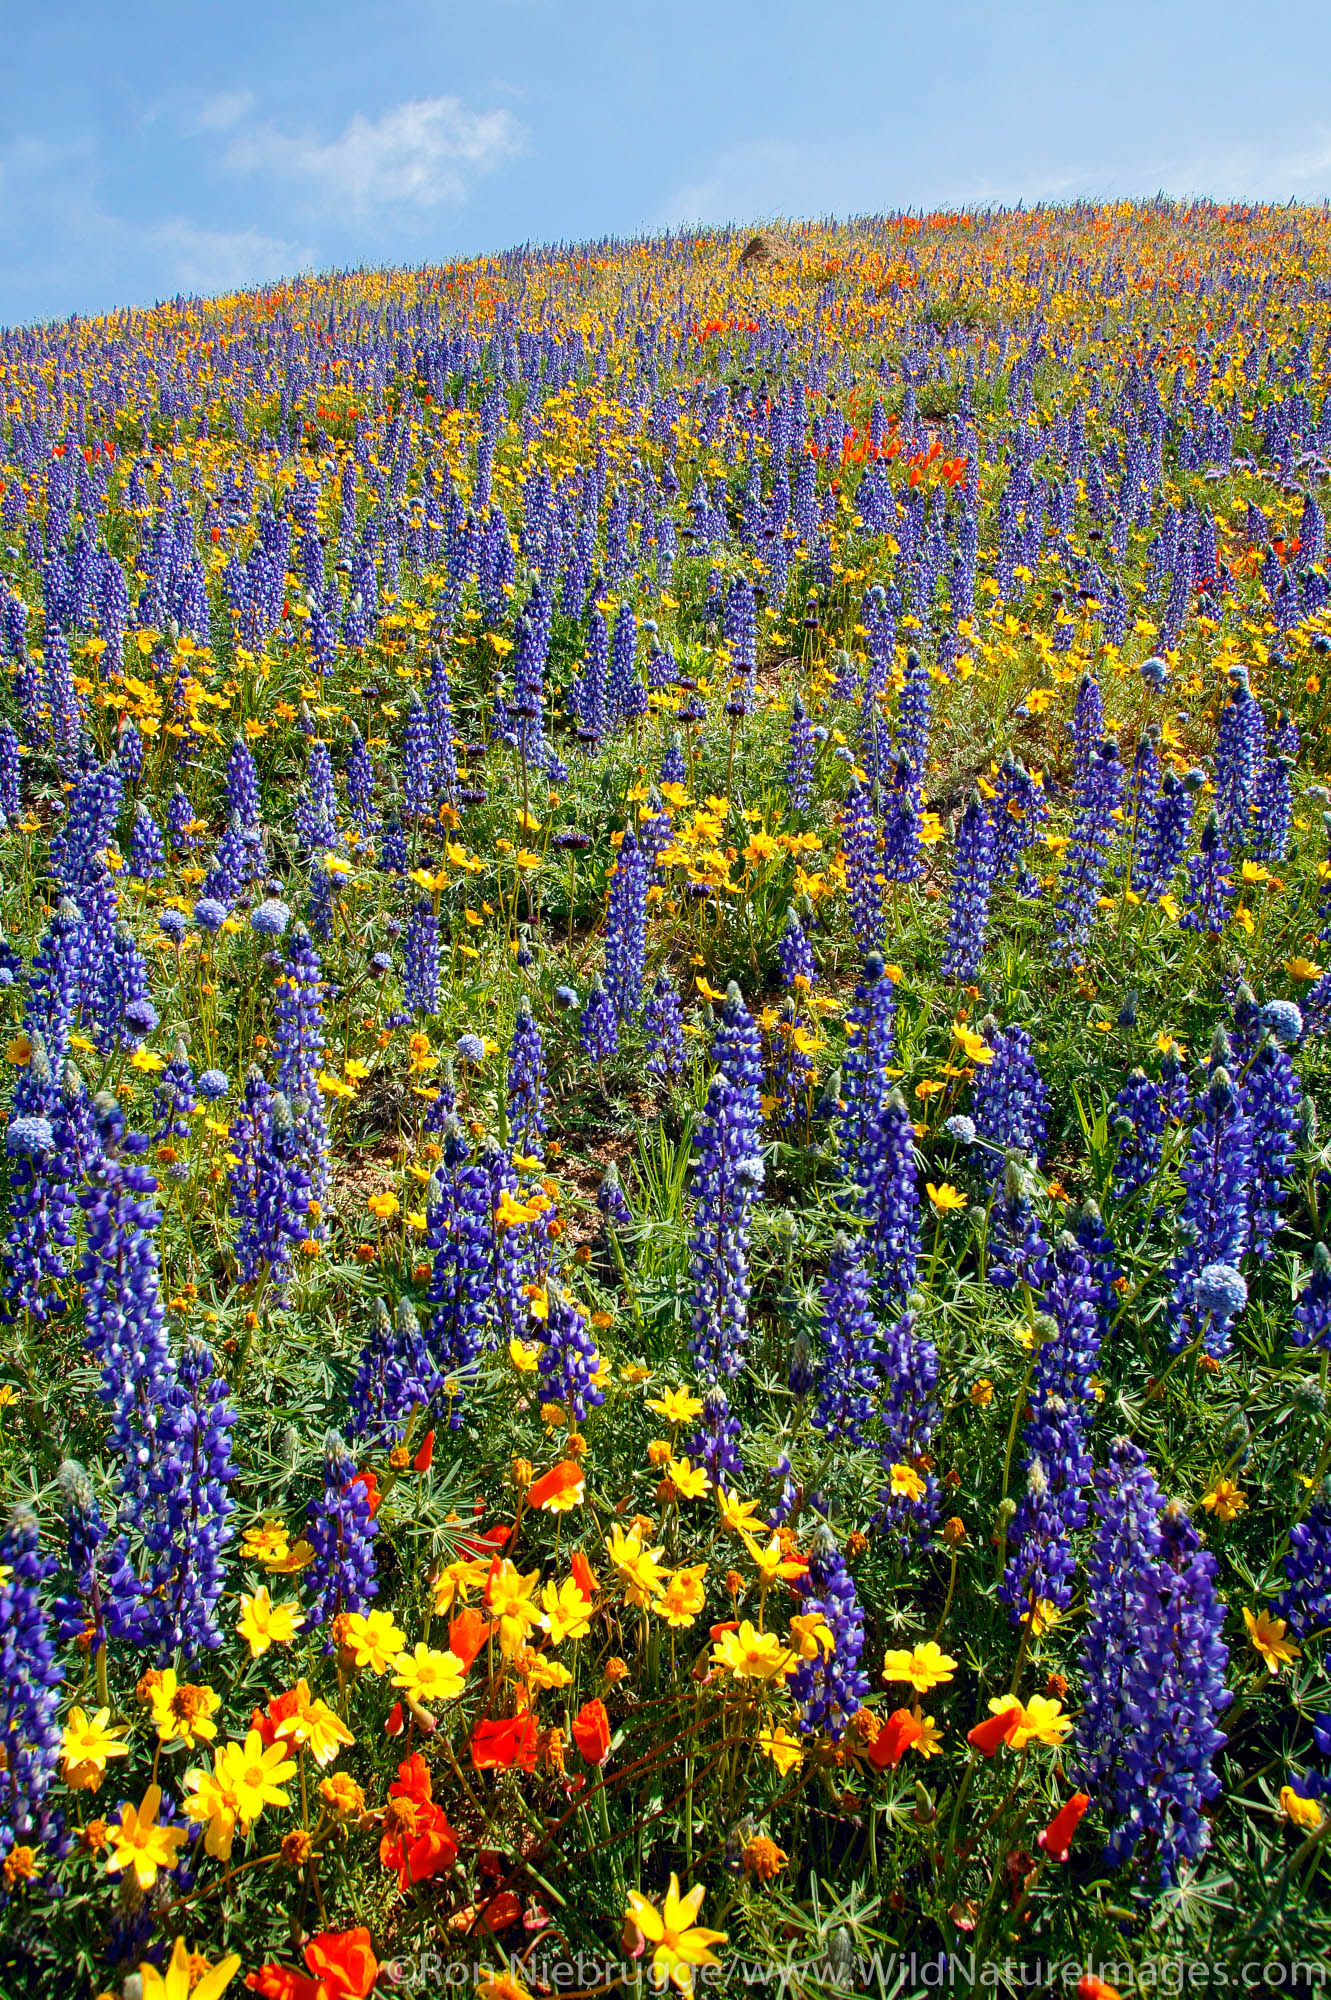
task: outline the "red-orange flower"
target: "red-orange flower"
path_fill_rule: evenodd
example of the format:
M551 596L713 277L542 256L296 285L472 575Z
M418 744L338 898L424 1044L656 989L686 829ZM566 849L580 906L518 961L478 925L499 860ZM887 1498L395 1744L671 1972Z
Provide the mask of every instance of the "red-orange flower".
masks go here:
M1012 1704L993 1714L968 1732L967 1742L985 1757L993 1757L1001 1745L1011 1740L1020 1723L1023 1711L1021 1703L1014 1700Z
M479 1921L484 1927L492 1932L497 1932L517 1922L522 1917L522 1902L513 1892L503 1891L492 1898L481 1909Z
M298 1690L292 1689L271 1699L266 1709L255 1708L252 1712L250 1728L259 1732L264 1748L271 1748L277 1740L277 1728L280 1723L293 1717L299 1710L301 1697Z
M412 1469L417 1472L424 1472L431 1468L434 1448L435 1433L432 1428L426 1434L412 1461Z
M470 1608L461 1611L451 1620L449 1628L449 1648L465 1669L470 1667L490 1631L490 1624L478 1610Z
M418 1753L400 1763L397 1780L389 1787L390 1806L385 1811L379 1858L385 1867L397 1868L400 1893L453 1865L458 1853L457 1838L442 1809L433 1803L431 1774L423 1758Z
M582 1595L590 1602L598 1587L589 1563L584 1553L579 1550L574 1553L571 1563L571 1571L573 1579Z
M530 1712L507 1720L483 1719L476 1723L472 1741L472 1760L475 1769L509 1769L516 1765L529 1772L535 1768L538 1732L535 1718Z
M1066 1861L1072 1839L1090 1803L1089 1795L1079 1790L1065 1803L1045 1830L1038 1835L1038 1844L1051 1860L1060 1863Z
M527 1489L527 1505L532 1508L560 1512L580 1503L583 1497L585 1476L580 1465L571 1459L558 1464L539 1478Z
M303 1954L311 1977L271 1963L247 1975L246 1985L267 2000L366 2000L378 1976L379 1966L371 1947L369 1931L363 1927L342 1933L322 1932L309 1941Z
M869 1761L876 1770L895 1769L904 1753L925 1735L924 1724L906 1708L899 1708L890 1714L883 1724L868 1751Z
M611 1735L608 1716L604 1703L598 1698L587 1700L572 1722L572 1732L577 1748L588 1763L598 1766L604 1763L609 1754Z

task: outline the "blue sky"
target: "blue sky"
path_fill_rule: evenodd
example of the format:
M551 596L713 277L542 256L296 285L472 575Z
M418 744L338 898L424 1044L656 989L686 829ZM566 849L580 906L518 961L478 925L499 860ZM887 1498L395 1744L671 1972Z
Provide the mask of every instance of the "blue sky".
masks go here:
M432 261L519 243L779 215L851 214L887 208L1156 193L1305 201L1331 194L1331 111L1326 102L1331 16L1323 0L1291 0L1267 12L1227 0L1120 0L1111 9L1024 0L672 0L389 0L80 0L9 0L0 77L0 324L247 285L311 266Z

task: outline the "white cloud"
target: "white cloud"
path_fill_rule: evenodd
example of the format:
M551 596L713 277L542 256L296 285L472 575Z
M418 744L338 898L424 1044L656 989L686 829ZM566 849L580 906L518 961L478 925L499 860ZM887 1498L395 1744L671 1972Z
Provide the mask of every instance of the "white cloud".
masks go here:
M244 118L254 103L253 93L247 90L233 90L214 93L203 100L195 109L188 122L190 130L195 133L222 133L234 129Z
M427 207L463 201L473 182L522 150L524 130L508 111L469 112L455 96L441 96L404 101L372 120L357 112L332 141L262 126L237 136L228 150L225 163L241 172L265 172L310 183L328 204L343 203L359 214L387 205L406 204Z

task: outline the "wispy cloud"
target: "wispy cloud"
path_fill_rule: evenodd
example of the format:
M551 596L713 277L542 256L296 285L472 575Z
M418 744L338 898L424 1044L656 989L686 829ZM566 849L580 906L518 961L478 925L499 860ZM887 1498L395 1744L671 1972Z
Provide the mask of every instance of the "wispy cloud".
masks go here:
M323 206L344 205L361 216L383 206L407 204L422 208L463 201L475 181L524 150L525 132L506 109L471 112L454 96L440 96L404 101L373 119L357 112L335 139L324 139L310 133L289 133L270 125L239 131L226 152L225 163L238 172L271 174L307 184Z
M194 110L187 120L188 129L195 133L224 133L234 129L252 109L254 102L253 93L247 90L218 91L205 98Z

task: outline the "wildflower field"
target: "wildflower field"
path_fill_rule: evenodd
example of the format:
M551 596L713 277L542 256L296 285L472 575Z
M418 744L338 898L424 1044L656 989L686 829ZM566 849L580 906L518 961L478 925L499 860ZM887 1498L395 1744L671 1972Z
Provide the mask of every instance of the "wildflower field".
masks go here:
M1325 1407L1331 1330L1331 865L1329 861L1331 215L1157 203L669 236L329 278L0 334L0 1036L7 1101L0 1290L0 1994L356 2000L379 1994L718 1991L924 1992L919 1966L953 1952L1014 1993L1013 1957L1139 1969L1183 1953L1213 1970L1331 1953L1331 1428ZM1094 1970L1048 1991L1113 1992Z

